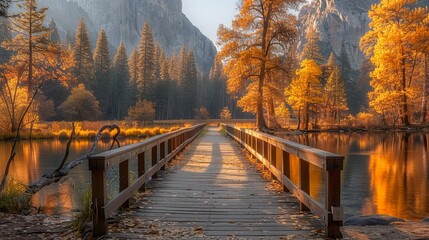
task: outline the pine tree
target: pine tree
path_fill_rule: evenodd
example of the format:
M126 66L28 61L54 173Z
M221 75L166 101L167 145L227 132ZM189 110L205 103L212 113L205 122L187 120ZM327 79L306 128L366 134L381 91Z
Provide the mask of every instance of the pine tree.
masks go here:
M94 92L94 94L100 103L100 106L105 117L109 119L113 117L112 107L112 85L111 68L112 62L111 64L109 49L109 45L105 31L102 29L99 34L96 46L94 57L94 65L95 75L94 82L90 85Z
M183 80L183 96L184 114L185 118L194 118L194 111L197 107L197 101L196 97L197 91L197 86L198 76L196 62L195 57L192 51L188 53L186 64L185 77Z
M137 87L138 71L139 73L138 66L139 58L138 53L136 49L134 49L131 54L129 61L129 69L130 79L128 85L128 95L130 96L128 105L133 105L136 103L138 96L137 97L138 90L137 92Z
M323 56L321 55L320 50L318 43L319 39L319 36L314 27L310 27L307 31L306 38L306 43L304 46L302 53L302 60L309 59L309 60L313 60L319 65L323 64L324 60L325 61Z
M57 27L55 22L53 18L51 18L51 20L49 24L49 28L51 32L50 37L50 41L55 44L60 44L61 42L61 41Z
M138 75L137 82L138 98L141 100L145 99L152 100L153 96L152 97L153 85L155 82L155 56L154 41L152 31L150 25L146 22L142 29L141 37L138 50L139 61L138 62Z
M156 112L156 119L164 119L167 117L167 113L169 93L169 83L168 62L163 51L157 43L156 58L156 79L154 95L155 104Z
M91 89L91 83L94 77L94 62L93 58L91 45L87 28L85 21L81 18L75 34L73 58L75 63L74 64L74 75L77 79L78 83L83 83L87 89Z
M357 99L356 96L360 95L356 92L358 88L357 89L357 84L353 81L351 76L352 74L352 69L347 54L345 50L345 46L343 44L342 50L338 59L340 71L341 79L344 81L348 104L352 113L358 113L359 109L358 105L358 101L362 104L362 99Z
M46 15L47 8L38 9L38 6L35 0L25 0L22 4L18 4L18 6L22 11L13 18L10 18L11 26L18 35L10 41L8 41L4 44L7 49L18 53L14 58L14 64L20 65L24 65L27 70L27 76L26 81L28 97L31 97L35 85L38 85L43 79L35 73L42 72L44 67L37 63L45 61L45 54L52 51L57 51L58 49L51 48L49 41L50 31L49 29L43 26Z
M11 54L12 53L2 46L2 42L5 41L10 41L12 38L12 34L10 30L10 25L8 19L4 18L0 18L0 64L2 64L8 62L11 55Z
M333 120L338 123L340 119L340 114L348 110L347 103L347 99L345 89L344 82L341 78L340 70L338 66L335 61L330 63L333 69L330 75L324 88L323 96L324 94L325 107L327 111L329 118Z
M0 2L0 17L7 17L7 11L11 4L11 0L3 0L1 1Z
M130 82L130 78L128 61L128 57L126 51L125 46L122 41L114 58L113 67L113 89L112 94L113 102L112 100L113 116L116 119L121 119L127 114L127 110L130 105L128 105L130 101L127 93L128 87L128 83Z

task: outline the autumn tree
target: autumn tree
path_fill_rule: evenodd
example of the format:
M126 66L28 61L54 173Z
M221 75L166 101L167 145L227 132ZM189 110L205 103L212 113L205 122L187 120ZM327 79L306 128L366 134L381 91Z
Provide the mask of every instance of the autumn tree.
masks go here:
M27 90L22 86L24 81L25 75L25 67L20 65L12 66L6 64L0 65L0 112L2 113L0 117L1 122L0 129L6 130L12 133L17 131L18 123L27 105Z
M369 16L371 20L370 26L370 30L361 40L361 48L368 57L371 57L371 61L374 65L374 69L371 73L371 81L370 83L374 90L369 94L370 100L370 106L374 108L378 113L383 114L389 112L393 115L399 114L401 124L409 126L413 103L421 88L417 78L418 72L416 67L420 64L423 56L421 43L427 44L429 40L425 35L429 16L427 8L416 7L417 0L382 0L379 4L373 5L369 12ZM426 22L426 26L421 24ZM421 41L422 38L426 40Z
M146 124L147 122L151 122L154 120L155 114L155 108L153 103L149 101L144 99L145 100L138 100L135 106L130 107L128 111L127 121L128 120L133 121L137 121L140 126L140 123Z
M122 41L119 46L118 50L114 58L113 65L113 80L112 103L113 115L114 119L122 119L126 115L126 111L129 107L128 102L129 104L127 89L128 91L128 83L130 82L130 78L128 61L128 57L126 51L125 46Z
M12 18L9 19L13 30L16 32L16 36L12 39L3 43L3 44L8 50L18 53L12 58L13 64L25 65L26 69L26 73L25 82L27 87L28 97L31 97L35 87L43 80L42 73L46 70L46 65L42 64L45 59L45 54L51 52L58 51L50 43L49 39L51 34L49 29L43 26L46 15L47 8L38 9L38 6L35 0L26 0L16 5L22 10Z
M88 89L94 77L94 63L91 44L86 24L83 18L81 18L75 34L74 44L73 48L74 70L74 75L77 79L78 83L83 83Z
M151 99L152 95L153 85L155 81L155 56L154 41L152 31L150 25L146 22L142 28L141 37L138 49L138 54L139 58L138 65L138 76L137 81L138 99Z
M301 64L301 68L296 73L297 77L293 79L289 87L285 91L287 98L288 103L299 113L299 119L298 128L300 128L301 116L303 117L303 129L309 129L309 123L310 113L311 109L321 102L320 80L319 77L321 74L321 70L317 63L313 60L304 60Z
M223 119L231 119L232 117L230 110L229 111L228 107L224 107L221 111L220 114L220 118Z
M71 94L66 100L62 105L61 103L60 109L65 119L72 121L98 120L101 115L101 112L99 107L99 103L95 97L90 91L86 89L84 84L79 84L78 86L72 89Z
M279 53L283 52L288 49L296 34L295 23L295 17L291 16L287 11L288 7L299 2L298 0L242 0L240 3L240 11L232 23L232 29L221 25L218 30L219 43L221 44L221 50L218 55L225 63L225 71L228 76L228 91L232 93L238 93L244 89L246 89L244 98L256 98L256 101L240 101L242 108L255 110L257 121L257 126L259 130L267 129L267 125L264 116L264 88L266 85L267 77L273 69L278 69ZM247 106L250 104L255 104L255 107Z
M105 117L109 119L112 117L112 89L111 62L109 50L109 45L105 31L102 29L99 34L94 55L94 81L89 85L100 104L101 109Z

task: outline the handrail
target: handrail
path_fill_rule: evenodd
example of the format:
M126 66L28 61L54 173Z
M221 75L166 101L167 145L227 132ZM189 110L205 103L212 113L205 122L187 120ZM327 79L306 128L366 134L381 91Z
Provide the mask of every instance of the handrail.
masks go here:
M341 172L343 169L343 164L344 156L332 153L279 138L274 136L248 129L239 128L233 125L225 124L221 124L222 128L233 138L246 148L253 155L262 162L264 166L271 172L273 176L283 184L284 191L290 191L297 197L300 202L300 209L303 211L311 211L317 215L324 221L325 227L325 235L329 238L341 238L342 236L340 229L343 221L343 209L340 204L341 192ZM314 165L324 170L326 175L326 183L325 206L310 196L310 183L309 164ZM297 156L300 159L299 164L299 187L290 179L290 154Z
M161 170L165 170L165 165L183 149L188 144L195 139L204 128L206 124L199 124L192 127L180 129L175 131L163 134L144 140L144 141L101 153L92 156L88 158L92 181L92 200L93 222L93 232L94 236L101 236L107 234L107 218L120 207L129 208L129 199L133 193L139 190L144 191L146 183L152 179L157 178L157 173ZM119 165L119 195L107 202L106 177L106 171L109 167ZM129 186L129 161L136 158L137 156L138 179ZM149 151L151 154L151 167L146 170L145 161L145 153Z

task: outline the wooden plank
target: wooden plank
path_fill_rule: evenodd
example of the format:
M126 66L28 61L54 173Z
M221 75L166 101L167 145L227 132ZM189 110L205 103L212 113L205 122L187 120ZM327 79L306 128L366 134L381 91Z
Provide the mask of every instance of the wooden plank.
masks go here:
M313 234L312 229L320 229L320 225L313 225L308 223L313 222L311 215L301 215L298 202L290 193L275 192L249 162L245 160L240 151L232 142L225 142L223 136L210 129L208 135L204 136L184 151L181 157L186 163L172 166L173 172L168 167L166 172L160 172L156 180L148 182L146 194L132 211L120 216L126 219L135 219L141 222L160 222L164 229L186 227L202 228L205 236L222 238L242 234L242 238L254 238L275 239L290 235L301 235L305 239ZM146 238L147 226L143 224L136 228L127 229L126 238ZM282 180L283 173L275 167L274 156L270 148L265 148L269 151L265 165L271 169L274 174ZM243 134L239 136L242 142L252 142L251 138ZM148 172L161 166L167 161L161 160L157 165L151 168ZM178 135L178 141L182 141L191 136L187 135ZM108 235L112 237L125 236L117 233ZM297 225L306 228L306 230L297 230ZM181 143L174 151L185 146ZM305 222L297 223L302 218ZM168 153L166 159L170 158Z

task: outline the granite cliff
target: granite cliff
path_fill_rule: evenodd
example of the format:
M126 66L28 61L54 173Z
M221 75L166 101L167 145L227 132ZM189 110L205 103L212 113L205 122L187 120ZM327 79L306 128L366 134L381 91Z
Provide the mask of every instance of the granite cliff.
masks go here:
M301 48L305 42L305 34L308 28L312 26L320 33L320 46L322 54L327 58L332 50L336 56L340 56L342 50L346 51L351 67L355 70L359 70L365 58L359 47L360 38L369 30L369 23L368 12L372 4L379 2L379 0L314 0L303 6L299 14L299 20L300 24L299 31L300 38L299 45Z
M140 32L144 22L147 21L151 24L155 39L158 41L168 54L179 52L183 45L194 51L200 69L205 72L209 71L213 63L216 53L216 49L213 43L198 30L186 17L182 12L182 4L181 0L39 0L40 6L48 6L47 19L54 18L61 34L64 37L67 31L73 34L77 26L80 16L84 18L88 26L92 42L95 43L98 31L102 28L106 31L110 44L116 48L121 41L124 41L129 55L133 48L137 46L140 37Z

